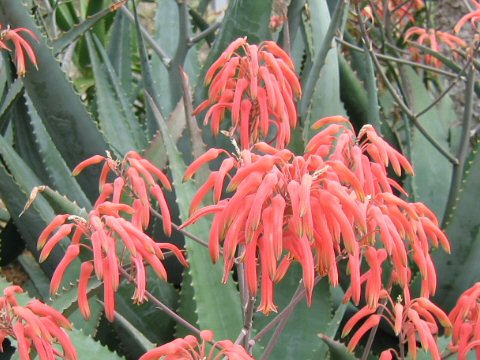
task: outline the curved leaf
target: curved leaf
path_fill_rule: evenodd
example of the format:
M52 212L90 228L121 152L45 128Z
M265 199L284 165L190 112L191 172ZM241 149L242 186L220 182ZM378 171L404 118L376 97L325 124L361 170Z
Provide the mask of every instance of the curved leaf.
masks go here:
M306 73L305 85L303 97L300 106L300 114L305 121L304 130L304 138L308 141L310 137L310 124L315 121L323 117L334 115L342 115L346 113L340 98L340 85L338 61L338 57L333 37L337 29L341 24L344 12L348 10L344 0L338 0L331 22L328 6L325 1L317 0L308 1L311 11L311 19L304 25L307 29L307 34L311 35L310 55L313 63L310 71Z
M414 200L423 202L431 208L437 215L441 219L444 213L450 186L452 170L452 164L441 154L434 147L420 132L417 128L412 125L411 142L411 161L415 171L415 175L411 179ZM449 148L449 137L448 128L453 119L446 120L439 115L438 108L439 107L435 106L417 120L427 129L427 130L445 149ZM411 67L405 67L405 73L408 77L410 84L413 111L419 112L431 104L433 100L418 74Z
M47 132L36 110L30 100L27 97L27 106L30 118L32 130L35 137L37 151L42 160L41 164L49 175L52 185L59 191L68 195L69 198L77 202L80 206L85 207L88 211L91 207L91 203L76 180L72 175L70 170L59 152L53 143L51 137Z
M105 142L79 97L74 91L71 84L68 80L53 56L51 50L46 44L22 1L1 1L0 6L0 22L15 27L25 27L31 30L42 40L38 43L32 40L30 42L37 57L39 70L35 70L31 65L24 81L25 88L54 143L64 158L69 168L73 168L81 161L96 154L104 154L106 147ZM83 188L89 197L93 198L98 192L97 185L88 180L88 176L97 173L95 170L87 170L87 172L80 176L79 180Z
M131 150L138 150L143 148L146 144L146 137L137 120L132 110L132 106L126 96L116 77L105 50L100 42L95 41L104 62L103 67L100 61L93 43L91 35L86 33L86 41L89 52L95 79L96 100L99 116L99 124L104 134L107 141L116 152L121 157Z
M480 188L477 183L480 178L480 143L477 143L466 163L461 187L459 191L457 201L446 225L446 232L450 240L451 250L450 255L441 250L434 253L434 258L438 274L439 284L435 300L443 309L449 310L454 306L460 294L477 282L480 271L480 264L478 260L480 256L480 201Z

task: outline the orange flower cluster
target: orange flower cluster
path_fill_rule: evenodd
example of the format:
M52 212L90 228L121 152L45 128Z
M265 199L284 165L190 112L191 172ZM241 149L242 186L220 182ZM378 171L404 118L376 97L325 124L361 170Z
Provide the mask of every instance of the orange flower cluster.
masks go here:
M194 336L189 335L184 338L180 338L149 351L140 358L140 360L158 360L162 359L167 360L211 360L225 358L231 360L254 360L241 345L234 344L231 340L226 340L215 342L209 351L207 351L207 343L214 342L214 333L210 330L204 330L199 334L202 340L201 344Z
M2 344L4 339L11 336L17 340L19 355L22 360L31 360L30 354L33 347L40 358L42 360L56 359L58 357L68 360L78 360L77 352L71 341L65 329L72 329L72 324L60 312L38 300L32 300L25 306L20 306L16 297L15 293L23 293L23 290L18 286L8 286L4 291L4 296L0 298L0 351L3 351ZM58 345L62 348L63 352L59 352Z
M459 47L466 48L467 45L465 41L458 37L449 33L431 29L425 29L417 26L411 28L405 33L404 40L407 41L413 36L417 36L416 42L422 45L430 47L434 52L442 53L443 48L442 44L454 50ZM441 67L442 62L428 53L424 57L425 63L437 67ZM411 46L410 51L414 59L419 60L422 56L421 52L415 46Z
M449 317L453 325L453 332L451 350L458 353L458 360L466 360L469 352L475 349L477 358L480 358L480 284L478 281L474 286L464 292L460 297L456 305L449 314Z
M36 56L31 45L24 39L20 33L25 33L32 37L34 40L38 40L35 34L30 30L26 28L22 28L10 29L8 26L6 29L0 31L0 49L10 50L10 49L5 42L11 41L15 48L15 54L17 70L17 74L21 77L25 76L26 72L26 60L25 53L37 69L37 63Z
M436 336L439 332L437 321L443 326L446 337L451 333L452 325L447 315L438 307L425 297L422 297L411 300L406 300L406 305L403 305L399 302L394 303L386 291L384 289L381 293L381 298L387 300L381 314L377 313L377 309L367 306L358 311L346 324L342 333L342 337L347 336L360 320L367 318L357 330L350 340L348 346L350 351L354 350L363 336L373 328L378 325L382 317L385 319L400 339L400 346L407 344L409 356L413 359L416 359L417 349L417 339L420 339L420 344L423 350L431 352L432 359L437 360L441 359L440 352ZM391 358L390 350L383 353L383 359Z
M218 135L220 128L220 124L225 117L226 111L230 111L232 123L232 133L239 130L242 149L247 149L261 138L267 140L274 134L277 147L282 148L290 142L290 128L296 126L297 120L297 113L293 97L299 98L301 94L301 88L291 59L274 41L266 41L257 46L248 44L246 38L239 38L231 43L216 62L212 65L206 75L205 82L210 85L209 90L209 98L199 105L195 112L197 114L209 108L205 118L205 125L210 122L213 134Z
M114 318L115 300L115 293L119 287L120 279L119 267L124 265L125 259L119 259L117 254L126 250L129 254L129 262L136 279L136 290L133 298L135 303L141 303L145 300L146 282L146 272L144 262L149 263L160 278L167 280L166 271L161 261L164 257L163 250L171 251L186 267L188 265L181 251L172 243L157 243L143 231L150 225L150 194L158 201L162 212L164 229L168 235L171 231L170 214L162 190L157 183L158 179L166 189L172 189L169 180L161 170L135 152L129 152L121 163L100 155L94 156L79 164L73 171L75 175L88 166L105 162L100 178L101 193L93 209L88 215L87 219L67 214L57 215L41 234L38 241L38 247L42 249L40 261L45 260L53 249L66 237L73 233L71 244L68 247L64 257L55 270L51 284L51 293L55 294L59 289L64 273L74 260L78 258L82 247L93 253L93 260L82 262L78 292L79 306L84 317L89 319L90 311L87 294L88 283L94 271L97 278L104 281L104 299L106 315L111 322ZM132 205L121 202L123 193L134 200ZM108 176L113 172L117 178L112 182L108 182ZM128 221L121 214L132 216Z
M187 226L205 215L213 213L214 217L210 237L210 250L213 261L218 261L221 242L225 264L225 280L234 263L240 259L245 265L246 281L251 296L256 296L258 284L257 263L260 263L262 299L259 309L265 313L276 310L273 299L273 284L283 278L293 261L301 263L308 302L311 302L315 272L328 277L333 286L338 285L337 259L347 258L352 286L346 296L359 303L362 283L366 283L366 293L370 307L375 308L382 289L381 276L381 264L388 257L393 266L392 280L403 288L409 298L408 286L410 279L409 256L412 256L422 275L422 295L428 296L436 290L436 274L429 252L431 243L435 246L441 245L449 252L449 245L433 213L422 204L410 204L394 194L394 189L404 192L398 184L387 176L387 167L389 163L399 176L402 170L412 173L411 165L403 156L379 137L371 126L365 126L356 137L347 118L333 116L318 121L313 128L324 128L310 140L304 156L296 156L287 149L279 150L265 143L257 143L249 150L244 150L237 157L219 149L211 149L192 163L186 171L185 180L189 179L201 166L223 154L227 155L218 171L212 172L205 184L200 188L192 202L192 216L183 226ZM214 204L195 211L210 190L214 193ZM363 252L371 269L361 276L361 253ZM233 196L222 200L221 195L228 177L227 192L233 192ZM376 243L385 249L375 250Z

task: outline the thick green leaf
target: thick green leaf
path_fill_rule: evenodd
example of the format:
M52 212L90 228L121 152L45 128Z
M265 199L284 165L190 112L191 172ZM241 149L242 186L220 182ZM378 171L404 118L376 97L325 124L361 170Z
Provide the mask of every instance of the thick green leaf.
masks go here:
M22 267L24 271L28 274L29 278L36 290L42 300L48 299L49 295L50 280L45 274L32 254L28 252L24 252L17 258Z
M37 57L39 69L37 72L31 65L24 80L25 88L53 141L70 168L76 166L79 162L92 155L105 153L106 145L103 139L79 97L74 91L71 84L67 79L52 54L51 50L46 44L42 36L36 28L34 23L22 1L5 1L0 3L0 22L14 27L25 27L33 31L41 40L37 44L34 40L30 42ZM89 175L95 174L95 170L89 170L80 177L80 183L89 197L94 197L98 190L95 184L88 180Z
M81 1L80 5L81 7L81 13L83 18L86 19L90 16L92 16L103 9L105 0L100 0L92 1L88 0L86 1ZM82 72L86 67L90 66L89 52L87 44L85 38L81 38L79 43L78 54L78 65ZM105 21L101 20L100 22L96 23L92 31L96 36L100 38L102 42L105 40Z
M13 219L27 246L32 253L38 256L37 243L38 236L53 218L55 214L52 208L46 200L41 196L37 196L33 202L31 202L27 210L23 209L30 200L30 191L39 185L39 180L5 140L0 135L0 153L9 171L2 165L0 165L0 196L8 208ZM51 253L48 259L42 264L42 268L48 275L52 274L63 255L66 243L62 242ZM78 277L79 261L75 260L64 276L63 283L69 283L75 281Z
M175 119L175 121L167 121L168 131L172 138L174 143L177 144L181 137L183 132L187 126L187 120L184 114L184 105L183 100L181 100L171 114L171 119ZM167 164L167 154L163 151L164 147L163 143L162 135L159 130L152 139L149 145L145 150L144 154L160 168L165 168Z
M41 164L45 169L49 176L50 182L54 188L63 193L68 195L69 198L77 202L80 206L85 207L88 211L91 207L91 204L87 197L70 171L64 160L53 143L32 103L27 98L27 104L31 125L32 132L35 137L36 149L42 160Z
M164 64L159 57L154 57L151 64L152 72L156 90L159 95L162 115L167 119L181 98L182 92L182 85L179 73L179 66L182 66L192 81L196 79L200 70L200 64L198 60L198 47L193 45L187 53L184 64L180 63L182 59L176 58L176 54L180 47L184 45L179 43L184 40L181 37L182 26L179 22L181 6L176 0L159 0L155 18L155 34L154 39L158 44L173 60L170 67L166 68Z
M0 196L8 209L17 228L29 249L38 255L36 248L36 244L38 236L47 224L47 220L42 219L41 214L46 218L51 220L54 215L52 209L42 203L33 205L23 214L21 218L19 216L28 200L28 196L26 192L22 190L20 186L7 171L3 165L0 165ZM48 274L52 274L57 264L60 260L61 253L52 253L52 257L43 264L42 269Z
M29 194L34 187L41 185L40 181L37 177L1 135L0 137L0 154L9 172L15 179L19 186L19 190ZM40 198L34 205L42 215L42 218L47 221L51 220L54 214L51 208L45 200ZM27 203L24 200L22 207ZM16 212L11 212L13 216ZM19 211L16 215L20 215Z
M347 348L345 345L337 341L333 340L329 337L322 334L319 335L319 336L321 340L322 340L328 345L330 354L330 359L333 360L355 360L356 358Z
M172 58L177 48L179 39L179 14L177 2L174 0L157 0L158 5L155 17L155 34L154 38L161 48ZM174 94L171 90L171 86L169 76L169 70L157 56L152 59L151 68L156 90L159 95L160 104L161 106L160 110L164 117L168 117L179 100L178 96L178 92ZM177 87L181 79L176 79Z
M58 38L54 40L52 45L53 49L53 53L56 54L63 50L67 46L75 41L93 27L101 20L108 15L113 11L111 7L107 7L88 17L85 20L78 24L73 25L67 32L63 34Z
M351 121L359 128L365 124L369 123L369 99L368 94L357 74L352 68L350 64L341 53L339 55L338 61L339 63L339 67L340 93L341 99L345 106L346 111Z
M140 331L124 317L116 311L115 316L115 321L114 326L115 330L119 336L125 349L124 351L127 352L129 357L139 358L142 355L149 350L155 347L155 344L151 343Z
M60 292L52 296L49 300L49 305L61 312L64 312L72 308L78 308L77 304L78 296L78 281L76 283L63 288ZM93 291L99 288L102 284L98 279L94 278L88 282L89 284L87 290L89 294ZM90 304L92 304L95 300L90 299Z
M146 134L143 128L140 124L137 117L135 115L133 109L133 101L127 96L120 78L119 77L116 70L110 60L106 50L100 42L95 36L94 39L100 56L107 71L110 83L114 90L114 94L117 98L122 111L125 118L125 122L137 147L142 148L146 146L147 140ZM123 80L128 82L128 77Z
M50 305L55 308L62 311L74 325L75 329L80 329L85 334L91 336L96 336L104 310L103 304L99 299L98 292L95 290L102 284L96 279L90 282L87 291L89 294L89 299L91 315L88 321L84 318L80 310L77 302L78 298L78 281L64 285L58 294L53 297L53 301ZM78 279L78 272L76 276Z
M305 118L304 137L307 141L311 137L311 133L310 125L315 121L323 117L334 115L341 115L346 113L340 98L340 83L337 51L335 46L330 44L324 44L331 21L328 6L325 1L317 0L308 1L311 11L311 18L305 25L308 34L312 36L309 54L313 60L323 49L321 48L328 45L329 49L325 59L316 59L316 61L324 62L319 71L314 74L308 73L308 77L305 82L315 81L315 87L309 104L303 105L303 100L300 107L309 107L310 110ZM343 12L342 10L339 16L342 16ZM317 65L314 63L312 69ZM343 1L338 1L339 4Z
M139 305L134 304L131 299L134 292L135 286L132 284L123 283L119 290L117 297L117 305L116 310L130 323L151 342L160 344L171 340L173 335L174 320L149 301ZM170 308L175 308L178 300L178 291L170 284L158 279L158 276L148 267L147 279L148 291Z
M272 0L263 1L247 0L240 1L236 0L231 2L226 12L220 32L208 56L207 64L210 64L217 59L223 50L227 47L229 43L239 37L247 36L249 43L258 43L271 37L270 31L268 27L272 8ZM203 83L203 76L201 79Z
M48 172L43 163L43 158L39 152L27 107L25 97L21 97L15 103L10 112L10 118L9 122L11 125L13 140L9 143L15 146L16 151L34 173L35 173L42 183L49 183L50 179Z
M23 89L23 84L20 79L16 79L12 84L6 84L7 88L6 89L7 91L2 101L0 109L0 118L4 119L3 118L8 109L10 109L18 98L21 96ZM3 126L0 127L3 128Z
M102 345L96 341L90 336L79 330L74 329L74 330L68 333L81 359L91 359L114 360L118 360L125 358L120 356L116 353L111 351L106 347Z
M56 22L61 30L66 31L70 29L74 24L79 22L74 6L72 2L62 3L58 1L54 0L49 0L50 4L52 5L55 12Z
M325 331L322 333L332 339L334 338L338 330L345 313L345 311L348 305L343 303L338 306L335 312ZM323 359L327 356L328 346L325 341L315 350L314 350L312 355L309 359Z
M86 209L79 207L79 205L74 202L70 200L65 196L47 186L40 186L33 189L30 195L29 204L35 201L38 193L41 193L43 197L47 200L49 204L56 213L70 214L82 217L86 219L88 217L88 213Z
M480 264L478 260L480 256L480 201L480 188L477 183L480 178L480 143L477 143L472 153L468 159L465 167L462 185L459 191L457 201L446 225L446 232L450 240L451 248L451 256L441 251L435 251L434 258L438 274L439 284L435 300L444 310L450 310L455 304L460 294L477 282L480 271Z
M195 293L192 284L191 276L186 269L183 274L183 278L181 286L181 290L179 296L179 306L177 310L178 315L179 315L186 320L191 324L198 326L198 317L196 311L196 302L194 297ZM184 336L191 334L190 330L184 326L180 324L176 324L175 329L175 337L186 337Z
M420 132L417 128L412 125L411 138L411 159L415 174L411 179L414 200L423 202L433 210L440 220L443 216L449 191L452 171L452 164L440 153L435 148ZM425 128L445 149L449 149L449 136L448 129L453 119L446 119L440 116L438 111L438 107L434 107L419 118L419 121ZM405 67L405 73L408 77L410 87L412 103L412 107L415 112L419 112L431 104L434 100L426 88L419 75L411 67Z
M124 90L127 97L132 100L133 94L132 58L134 53L132 47L132 38L133 34L131 25L125 14L123 12L119 11L115 16L114 22L111 29L110 39L108 47L108 55L111 63Z
M100 42L95 41L104 62L103 67L101 63L91 37L87 32L86 39L95 79L95 89L97 108L99 115L99 125L104 134L107 141L113 150L121 157L129 151L142 149L146 144L146 137L137 120L132 110L132 106L126 96L110 63L105 50Z
M366 48L364 48L364 54L366 66L366 88L368 95L368 104L369 102L368 113L369 117L368 119L368 123L372 124L377 131L381 133L382 124L379 111L378 90L376 81L376 76L375 71L372 60Z
M298 304L281 335L279 340L271 355L271 359L307 359L311 357L313 351L319 348L322 343L318 338L317 333L327 331L327 326L331 319L331 299L328 281L325 277L315 288L312 304L310 308L306 304L305 298ZM297 264L289 270L289 274L279 283L275 287L275 302L280 311L289 303L297 287L302 276L301 267ZM272 315L267 317L257 312L254 319L254 330L259 331L272 320L276 317ZM258 344L265 346L270 337L266 337Z

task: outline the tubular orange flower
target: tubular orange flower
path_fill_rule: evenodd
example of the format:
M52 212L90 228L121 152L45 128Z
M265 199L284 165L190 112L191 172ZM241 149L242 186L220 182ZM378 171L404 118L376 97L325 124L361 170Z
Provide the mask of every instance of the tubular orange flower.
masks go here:
M26 28L20 28L12 29L8 26L6 29L0 31L0 48L9 50L8 46L5 43L5 41L11 41L15 48L15 56L18 76L23 77L26 73L26 63L25 52L37 70L38 68L37 63L36 56L32 47L19 33L26 33L35 40L38 41L36 35L30 30Z
M300 190L302 181L305 184L309 171L308 164L304 164L303 174L294 175L295 162L305 162L299 158L294 159L294 155L286 150L280 155L268 155L260 156L245 150L242 154L243 160L234 162L238 169L237 173L230 181L229 188L237 188L235 195L228 201L221 201L216 205L209 207L223 209L222 213L216 212L215 224L222 224L219 233L213 231L210 244L213 259L218 258L218 247L219 239L215 236L221 236L224 242L225 270L227 274L233 264L237 247L241 244L247 245L246 262L246 273L251 274L256 273L257 254L249 244L258 244L262 269L262 302L260 309L266 312L276 309L272 301L272 281L276 278L276 264L282 253L282 247L294 258L304 264L304 278L309 300L313 289L313 276L314 262L309 243L308 236L313 239L313 227L307 219L310 212L305 211L307 207L298 200L310 201L312 185L306 187L306 192L299 199L291 189L293 184L297 184ZM281 230L289 221L290 213L306 219L293 227L291 232ZM224 184L206 182L210 186L202 190L201 197L195 203L199 203L209 190ZM248 287L256 293L256 278L249 277ZM274 213L277 222L274 228L270 222ZM191 216L194 220L199 217L200 211ZM287 159L293 160L294 164L284 163ZM223 161L232 161L235 157L230 157ZM307 237L301 237L304 230ZM272 235L281 234L280 238ZM184 226L192 222L190 219ZM283 245L281 238L285 238Z
M463 360L467 359L469 352L475 349L478 358L480 355L480 333L478 330L480 327L480 309L479 305L480 297L480 282L478 282L473 286L464 292L459 298L456 305L449 314L449 318L453 325L452 341L450 347L451 350L458 353L458 359Z
M412 36L416 36L416 42L422 45L430 47L434 51L440 53L447 47L453 50L457 49L459 47L465 48L467 45L465 41L454 35L434 29L425 29L417 26L411 28L405 33L404 40L408 41ZM441 61L429 54L424 56L425 62L426 63L439 68L442 64ZM421 58L420 50L411 45L410 49L415 60L417 60ZM456 53L454 53L454 54L456 58Z
M57 356L67 360L74 360L78 359L77 352L70 339L65 329L71 329L72 325L69 320L56 310L38 300L32 300L25 307L18 304L15 294L24 292L19 286L10 286L4 289L4 296L0 298L1 309L0 324L0 337L3 339L7 337L11 337L16 339L21 359L30 359L30 353L33 347L39 355L40 359L53 359ZM63 353L58 350L57 346L62 347Z
M171 190L171 184L167 177L164 173L148 160L144 159L136 151L129 151L121 162L99 155L95 155L83 161L74 168L73 175L76 176L87 167L105 162L99 182L101 193L99 199L96 204L96 208L106 215L107 209L119 213L115 209L120 211L135 212L134 216L139 213L147 215L150 211L149 192L159 203L163 218L164 231L166 235L171 235L171 217L169 209L162 191L157 182L158 180L167 190ZM121 192L130 190L134 197L141 200L142 208L135 211L122 205L114 205L113 203L118 203L121 199ZM113 173L116 177L112 183L108 182L108 177ZM142 224L143 229L147 228L149 224L139 220L138 224ZM113 200L112 203L105 203L109 199Z
M79 255L81 247L92 251L93 259L82 263L80 274L78 302L83 316L87 319L90 315L87 290L90 279L94 272L98 280L104 280L104 301L107 318L113 321L115 306L115 297L120 281L119 267L129 263L135 275L137 285L133 299L137 303L145 302L146 280L145 263L151 265L159 277L166 280L167 274L162 263L164 250L171 251L183 265L188 266L183 254L175 245L168 243L157 243L143 231L149 226L150 218L149 192L158 201L163 217L164 230L168 235L171 230L171 222L168 207L162 191L156 180L160 181L164 187L172 189L168 178L152 164L134 152L129 152L121 164L109 158L95 156L80 163L73 172L77 174L87 166L105 162L100 180L102 192L93 209L86 218L68 215L57 215L39 237L38 247L43 249L40 256L40 261L44 261L55 247L73 231L72 242L69 246L65 255L53 275L51 286L51 294L57 293L66 270ZM133 206L121 203L121 192L130 190L130 194L138 198L133 200ZM118 176L112 183L107 182L111 172ZM131 222L124 219L123 214L131 215ZM120 260L116 255L120 253L124 254Z
M201 343L193 335L188 335L184 338L179 338L149 351L142 356L139 360L155 360L159 359L172 360L198 360L202 359L209 360L224 358L232 360L253 360L253 358L247 353L245 349L229 340L224 340L213 343L211 350L207 352L207 342L213 342L214 334L212 330L205 330L200 333Z
M436 287L436 273L429 254L430 244L437 248L439 243L447 252L451 251L445 235L439 227L437 218L424 204L411 204L400 198L393 193L394 188L406 195L405 191L395 182L388 177L387 166L391 165L397 175L401 175L402 171L413 175L413 169L408 160L380 137L370 125L363 126L356 137L347 119L337 116L323 119L314 124L314 128L326 127L313 137L307 147L308 154L317 154L337 160L353 172L359 183L356 188L361 187L368 199L361 211L366 211L366 216L363 221L367 226L365 240L372 245L378 240L382 243L394 268L395 281L407 291L409 269L407 255L413 256L413 260L421 270L423 278L422 285L422 296L428 296L435 293ZM341 205L352 209L356 207L352 204L348 205L344 200ZM335 187L329 187L331 192ZM326 162L331 165L331 160Z
M276 135L276 143L279 148L283 148L290 140L290 126L295 127L297 120L297 114L292 97L300 98L301 88L291 59L277 44L271 41L266 41L258 45L251 45L247 43L246 38L240 38L231 43L218 60L211 66L206 76L206 84L210 85L209 98L198 106L194 113L199 113L209 108L205 118L205 124L211 122L212 134L217 135L220 129L220 123L225 117L227 110L231 112L232 122L231 133L239 132L241 147L247 149L261 138L268 139ZM272 124L276 129L272 130Z
M422 297L414 299L402 305L398 302L394 303L386 291L382 291L382 296L386 301L383 306L384 310L381 315L375 313L377 309L367 306L361 309L346 323L342 337L346 336L358 323L361 320L368 317L364 323L357 331L350 341L348 350L353 351L364 334L373 327L378 325L381 316L383 317L399 337L400 341L400 346L408 345L409 354L412 359L416 359L417 347L417 336L420 341L421 347L426 351L430 352L433 359L440 360L440 353L436 337L439 332L437 321L444 327L445 333L447 337L451 330L452 326L446 314L439 308L427 299ZM384 358L388 358L387 353Z
M382 265L387 259L393 265L392 280L404 289L406 299L409 292L410 271L409 264L410 259L417 264L422 275L422 296L428 296L436 291L436 273L429 253L431 245L436 247L440 244L449 252L448 240L438 226L438 219L422 204L411 204L394 194L394 190L404 191L399 185L388 177L387 167L391 165L396 174L413 173L413 168L405 157L383 140L370 125L364 126L356 136L347 118L336 116L319 120L313 127L322 129L310 140L305 156L296 156L287 149L279 150L265 143L259 143L235 156L214 148L191 164L184 178L191 178L198 169L224 152L228 156L223 160L219 171L215 171L201 187L192 202L192 216L181 226L187 226L208 214L214 215L210 240L210 251L213 261L218 260L222 244L226 279L235 261L243 261L247 277L247 286L252 296L256 293L261 278L262 301L259 310L267 313L275 309L273 298L273 283L280 281L293 261L301 263L308 303L312 298L314 271L323 276L327 275L334 286L338 284L337 258L347 258L351 284L344 300L352 299L356 304L360 301L362 284L365 284L365 295L369 306L376 308L383 286L381 281ZM212 191L214 204L197 210L202 201ZM362 254L364 254L370 269L362 274ZM232 194L226 199L219 198L224 188Z
M156 242L142 231L116 213L106 209L103 213L98 209L94 209L89 214L88 219L73 216L68 219L73 227L82 234L77 243L69 246L64 258L57 268L52 279L51 288L51 293L55 294L59 288L65 271L78 256L80 252L80 245L93 251L93 267L89 261L82 264L79 292L79 302L83 314L87 319L90 313L86 291L93 269L98 279L104 281L104 288L106 299L105 306L109 305L109 319L113 319L114 293L118 290L119 280L118 267L122 265L116 254L120 252L116 247L121 246L131 254L132 271L136 272L137 288L134 298L135 302L141 303L145 300L144 291L146 283L144 264L140 259L151 265L160 277L166 280L166 273L161 261L163 257L163 250L171 250L184 266L188 265L182 253L173 244ZM46 241L44 249L52 249L58 242L57 235L65 225L60 225L57 231ZM55 241L55 245L50 245L50 241ZM41 257L45 259L48 255Z
M460 32L461 28L465 26L467 22L470 22L473 28L478 30L478 24L480 21L480 3L476 0L471 0L476 9L463 16L457 23L454 28L454 32L456 33Z
M312 295L315 264L315 254L324 254L323 224L322 219L328 218L330 231L340 226L338 241L342 238L352 253L358 252L353 227L365 228L365 222L356 223L355 217L345 216L341 208L341 200L324 190L333 179L337 180L338 191L345 193L344 198L349 198L355 194L354 190L348 186L341 185L337 179L345 178L344 171L336 172L336 168L328 166L318 155L308 158L296 157L289 150L278 150L275 154L259 155L249 150L243 150L239 160L232 155L223 161L229 163L228 169L237 170L235 176L230 178L227 190L235 191L232 197L197 211L192 216L183 226L189 225L200 217L213 212L215 216L213 228L219 230L211 231L210 248L213 260L219 257L219 244L223 242L223 249L225 261L225 273L228 274L235 260L237 250L240 245L246 246L246 253L242 256L247 274L247 285L252 294L256 293L257 281L256 274L257 261L261 264L261 276L262 300L259 309L267 313L276 309L273 300L273 282L281 279L287 270L282 266L282 275L277 274L278 264L282 257L288 257L301 263L303 268L303 277L309 303ZM201 202L210 189L215 193L219 187L223 188L223 177L221 183L207 181L195 201L195 207ZM328 266L320 265L321 268L337 267L334 255ZM327 214L332 212L336 215L332 218ZM343 251L335 247L334 253ZM329 196L328 204L323 198ZM331 281L337 283L336 275ZM352 202L361 201L352 197ZM323 173L319 174L319 169L323 169ZM350 183L349 179L344 183ZM333 277L334 271L330 271Z

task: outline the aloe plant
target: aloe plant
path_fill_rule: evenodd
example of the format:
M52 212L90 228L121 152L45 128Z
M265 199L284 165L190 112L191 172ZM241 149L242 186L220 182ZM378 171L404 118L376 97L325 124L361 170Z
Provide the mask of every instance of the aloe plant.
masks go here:
M221 19L208 9L208 1L70 1L0 1L2 64L0 68L0 197L3 202L0 261L5 264L17 259L30 278L23 286L30 297L40 299L63 314L74 325L70 337L80 358L158 358L168 353L210 356L221 354L243 358L371 358L395 356L402 359L416 352L415 333L434 358L446 358L457 350L461 359L471 349L454 334L479 320L458 316L458 309L446 318L460 296L474 304L478 271L476 261L479 221L476 200L479 162L473 122L474 104L479 94L477 50L478 13L467 13L459 24L469 34L463 40L435 30L436 1L350 1L346 0L230 1ZM465 83L465 112L458 115L449 94L455 84ZM155 18L142 19L144 5L154 6ZM96 248L103 230L114 241ZM365 166L377 181L365 186ZM445 331L424 332L432 321ZM277 246L274 258L269 252L268 235ZM327 257L326 237L337 242ZM449 251L431 250L427 239ZM10 285L2 279L1 287L9 294ZM23 346L17 335L13 347Z

